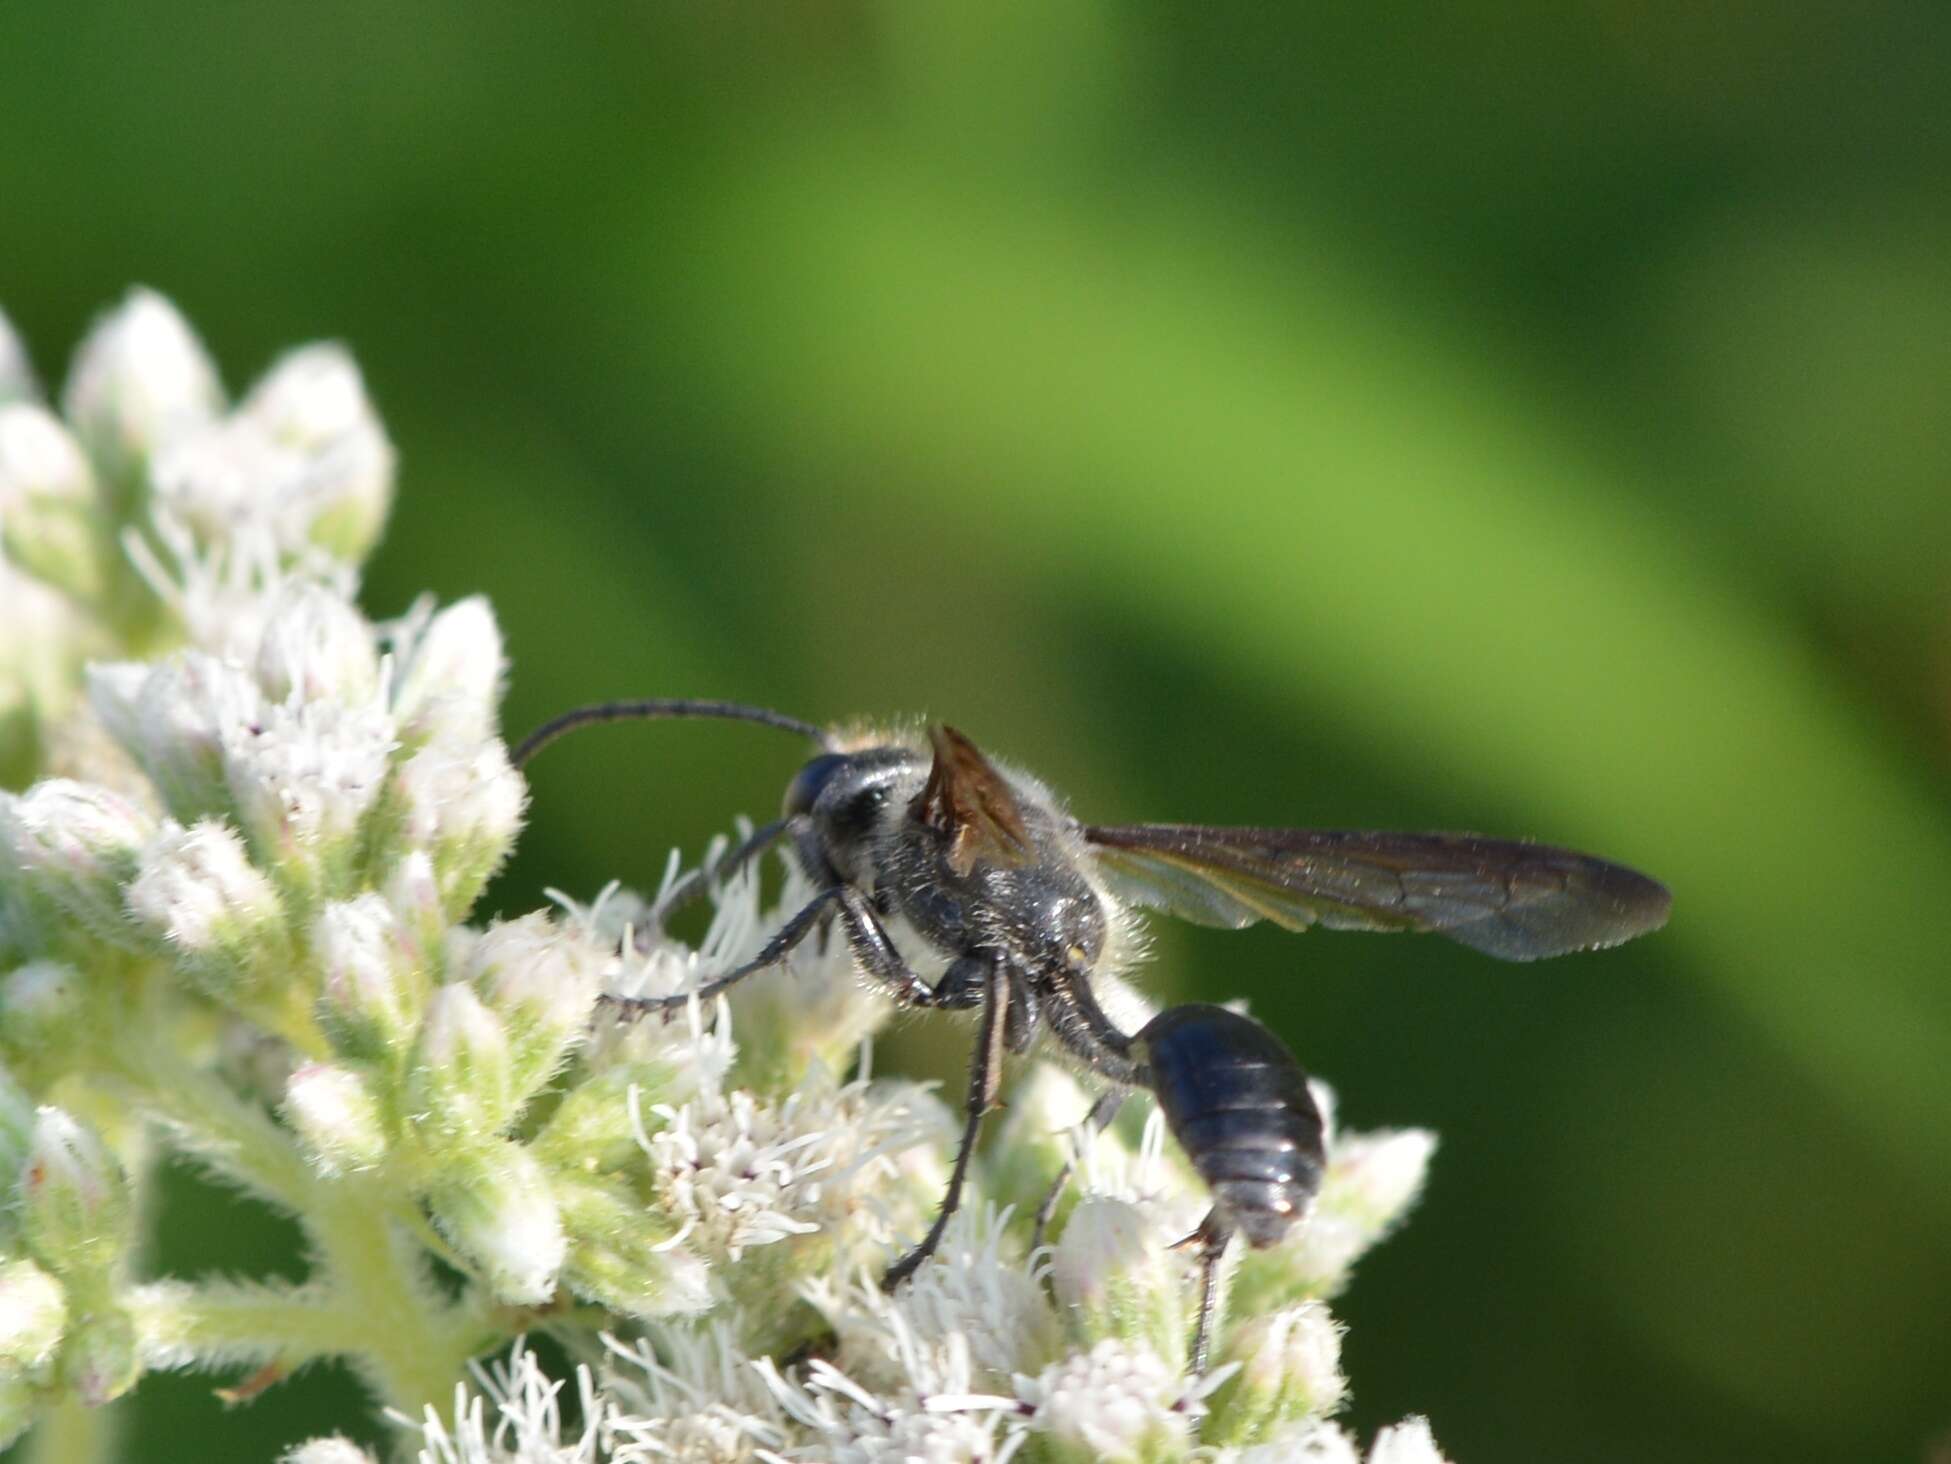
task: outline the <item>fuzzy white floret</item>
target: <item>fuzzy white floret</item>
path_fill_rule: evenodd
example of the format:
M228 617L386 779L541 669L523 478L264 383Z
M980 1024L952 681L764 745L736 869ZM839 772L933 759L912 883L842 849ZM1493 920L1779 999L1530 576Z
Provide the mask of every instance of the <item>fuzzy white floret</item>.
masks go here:
M1190 1433L1185 1381L1180 1371L1149 1348L1114 1339L1104 1339L1088 1350L1051 1365L1035 1378L1019 1377L1016 1389L1019 1399L1035 1411L1035 1427L1069 1456L1133 1462L1182 1448Z
M0 523L33 498L88 502L94 495L93 474L77 442L54 414L37 404L18 402L0 405Z
M126 901L132 916L175 946L191 953L209 952L220 942L280 916L279 897L268 879L251 864L243 843L233 830L214 820L204 820L187 829L168 821L144 851L137 876L127 890Z
M183 317L169 301L152 291L138 288L96 324L77 351L63 393L64 414L96 451L121 470L213 420L222 405L222 391L213 362Z

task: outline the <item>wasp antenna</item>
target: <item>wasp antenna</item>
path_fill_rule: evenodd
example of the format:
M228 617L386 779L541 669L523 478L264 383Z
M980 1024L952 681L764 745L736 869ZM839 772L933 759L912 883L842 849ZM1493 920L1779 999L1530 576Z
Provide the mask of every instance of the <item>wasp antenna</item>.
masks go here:
M582 706L556 716L535 729L516 747L512 759L518 767L526 763L541 748L559 737L584 726L615 721L693 718L716 718L751 722L798 734L825 749L832 747L828 734L814 725L768 709L724 701L688 699L649 699L606 702Z

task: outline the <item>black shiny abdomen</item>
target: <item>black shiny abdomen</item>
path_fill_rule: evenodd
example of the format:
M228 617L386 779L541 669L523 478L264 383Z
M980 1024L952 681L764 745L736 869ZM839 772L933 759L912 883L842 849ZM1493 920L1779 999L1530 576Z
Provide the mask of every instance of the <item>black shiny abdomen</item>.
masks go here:
M1306 1074L1278 1038L1258 1022L1214 1005L1192 1004L1166 1009L1139 1032L1153 1076L1153 1090L1172 1132L1215 1195L1215 1223L1224 1230L1240 1230L1255 1248L1277 1244L1305 1213L1320 1185L1324 1164L1323 1121L1307 1087Z

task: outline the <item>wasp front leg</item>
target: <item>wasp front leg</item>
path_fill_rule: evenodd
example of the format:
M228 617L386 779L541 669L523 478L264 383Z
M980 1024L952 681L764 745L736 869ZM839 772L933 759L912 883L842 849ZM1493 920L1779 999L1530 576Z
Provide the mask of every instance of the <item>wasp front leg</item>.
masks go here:
M883 1289L892 1290L901 1284L938 1248L950 1220L960 1205L962 1192L983 1117L994 1104L1000 1084L1005 1049L1010 983L1000 961L991 960L985 974L981 1025L971 1064L964 1127L949 1183L937 1216L921 1243L890 1267L883 1279Z

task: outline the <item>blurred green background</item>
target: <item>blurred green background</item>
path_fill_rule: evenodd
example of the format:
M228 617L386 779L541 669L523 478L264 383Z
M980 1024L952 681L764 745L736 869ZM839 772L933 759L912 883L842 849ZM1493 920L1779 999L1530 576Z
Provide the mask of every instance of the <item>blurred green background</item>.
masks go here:
M351 344L402 453L401 499L365 599L390 614L420 591L493 596L514 657L508 728L610 694L741 696L815 718L927 711L1045 775L1091 817L1476 828L1591 847L1658 873L1677 893L1671 928L1622 951L1515 969L1430 940L1164 930L1144 982L1161 996L1248 997L1363 1125L1428 1124L1445 1140L1423 1208L1342 1299L1357 1426L1424 1410L1459 1461L1921 1459L1951 1426L1951 416L1951 15L1942 4L1349 6L189 4L153 7L15 0L0 12L0 295L51 380L95 312L140 280L176 299L241 389L283 346L326 335ZM756 730L705 725L595 733L538 764L533 825L493 904L658 875L666 851L773 807L799 749ZM350 1384L327 1370L226 1415L202 1378L154 1380L136 1403L132 1458L257 1458L347 1416ZM179 1175L161 1215L161 1265L295 1269L281 1226Z

